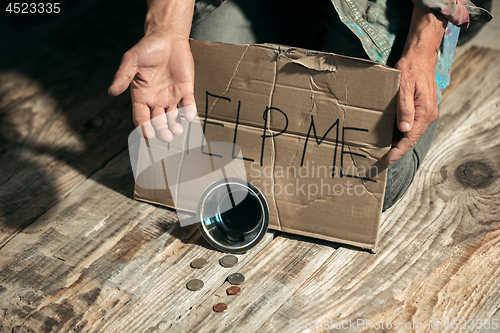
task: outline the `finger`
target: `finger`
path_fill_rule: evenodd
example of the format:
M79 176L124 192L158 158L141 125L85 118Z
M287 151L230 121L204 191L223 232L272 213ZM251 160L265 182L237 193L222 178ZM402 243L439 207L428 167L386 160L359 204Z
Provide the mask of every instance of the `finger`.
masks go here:
M109 88L108 89L108 93L112 96L116 96L124 92L134 78L137 72L137 67L135 63L135 57L130 52L126 52L123 56L119 67Z
M136 127L141 129L143 136L147 139L153 139L155 136L154 130L151 123L151 115L150 108L146 105L138 102L134 102L132 106L133 112L133 120Z
M167 122L170 130L173 135L179 135L183 133L183 128L181 122L179 111L176 106L174 109L170 109L166 111Z
M397 123L398 129L402 132L407 132L411 130L413 126L415 111L414 99L415 91L415 83L411 80L401 78L400 88L398 96L397 111Z
M152 111L151 116L151 122L155 131L156 135L158 139L164 142L168 142L172 141L173 137L172 133L169 129L165 112L164 108L155 107Z
M182 99L181 102L181 106L183 109L184 118L188 121L192 121L197 115L197 111L195 103L195 99L193 94L190 94Z
M386 157L386 163L389 165L395 162L400 159L403 155L411 149L412 145L410 141L407 137L405 137L399 141L395 146L391 148Z
M423 120L430 123L430 118L431 119L434 112L437 107L437 103L436 99L431 97L432 95L431 88L427 85L421 85L416 87L414 100L415 110L415 116L414 114L415 121L419 121Z
M423 118L421 121L415 121L414 125L411 131L406 133L402 139L397 142L393 148L389 152L386 157L386 163L390 165L401 158L405 154L418 142L427 128L428 124Z

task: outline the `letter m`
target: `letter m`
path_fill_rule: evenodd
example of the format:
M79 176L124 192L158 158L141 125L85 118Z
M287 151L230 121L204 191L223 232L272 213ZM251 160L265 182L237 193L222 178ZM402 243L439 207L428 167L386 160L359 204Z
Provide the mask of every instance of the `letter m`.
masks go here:
M300 166L302 167L304 162L307 146L311 131L312 130L317 145L320 145L322 143L329 133L334 127L336 128L335 147L333 159L332 179L335 173L335 166L337 154L338 141L339 135L339 119L336 120L327 130L321 138L318 137L317 132L315 126L313 115L311 115L311 121L305 141L301 162Z

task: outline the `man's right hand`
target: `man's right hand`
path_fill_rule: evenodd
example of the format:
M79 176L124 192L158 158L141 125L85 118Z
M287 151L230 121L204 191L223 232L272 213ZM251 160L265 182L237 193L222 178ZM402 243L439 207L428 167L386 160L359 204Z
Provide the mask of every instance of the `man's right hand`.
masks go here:
M116 96L124 92L130 84L133 109L133 119L136 127L142 126L145 138L152 139L156 135L159 140L169 142L173 139L173 135L178 135L182 133L183 129L181 125L177 105L180 101L182 107L195 105L193 92L194 82L194 66L189 44L189 40L185 37L163 32L149 34L142 38L137 44L124 54L120 66L108 91L110 95ZM195 106L186 109L184 116L188 121L192 120L196 114Z

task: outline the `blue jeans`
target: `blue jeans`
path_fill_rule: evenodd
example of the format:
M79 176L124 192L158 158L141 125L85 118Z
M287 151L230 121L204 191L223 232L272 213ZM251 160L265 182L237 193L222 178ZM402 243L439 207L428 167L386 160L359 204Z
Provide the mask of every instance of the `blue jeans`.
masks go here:
M357 37L341 22L333 6L329 0L292 1L276 0L225 0L227 1L191 28L191 37L195 39L218 42L241 44L273 43L324 51L360 58L369 59ZM412 183L414 176L427 153L434 138L438 121L436 120L428 128L417 144L400 159L388 167L386 189L383 206L383 210L390 208L399 200ZM395 135L400 134L396 129ZM398 49L403 49L399 44Z

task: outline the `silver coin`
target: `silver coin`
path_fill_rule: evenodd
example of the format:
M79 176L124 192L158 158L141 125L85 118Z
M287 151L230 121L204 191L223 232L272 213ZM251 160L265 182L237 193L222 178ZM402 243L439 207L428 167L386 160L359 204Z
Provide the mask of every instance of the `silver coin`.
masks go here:
M235 266L238 262L238 258L236 256L232 255L227 255L223 257L219 260L219 261L222 266L228 268Z
M199 269L204 267L204 266L208 264L208 261L206 259L202 258L196 258L198 259L194 259L191 263L190 266L193 268Z
M191 279L186 285L187 289L191 290L192 291L196 291L201 289L204 285L203 281L198 279Z
M245 278L243 274L238 273L234 273L230 275L229 275L227 279L229 283L233 284L234 285L238 285L242 284L245 280Z

